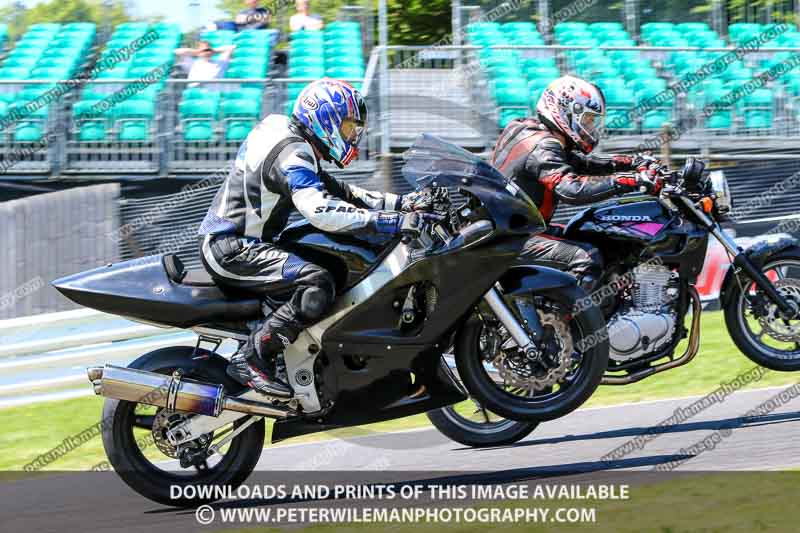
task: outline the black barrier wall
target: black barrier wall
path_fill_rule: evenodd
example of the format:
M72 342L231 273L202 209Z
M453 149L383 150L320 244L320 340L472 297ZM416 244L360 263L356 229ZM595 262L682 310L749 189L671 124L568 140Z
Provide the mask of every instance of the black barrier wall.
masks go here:
M0 198L15 198L0 204L0 318L5 318L74 308L46 284L58 276L91 268L116 259L130 259L146 255L176 253L193 269L200 265L197 249L197 230L226 172L221 172L198 178L125 180L103 185L87 186L75 181L53 181L22 184L18 181L0 183ZM797 214L800 197L800 160L785 161L752 161L712 165L712 169L723 170L730 184L735 208L740 210L731 225L738 236L754 237L776 231L778 222ZM363 164L353 169L332 172L339 178L368 189L406 193L412 188L401 175L402 158L395 158L388 180L371 164ZM553 221L562 224L584 207L560 204ZM752 205L753 201L782 184L781 192ZM783 227L782 233L799 234L799 224Z
M119 184L113 183L75 188L0 203L0 318L10 318L73 309L77 306L58 294L49 284L52 280L64 275L96 267L118 259L119 255L118 241L108 238L118 227Z

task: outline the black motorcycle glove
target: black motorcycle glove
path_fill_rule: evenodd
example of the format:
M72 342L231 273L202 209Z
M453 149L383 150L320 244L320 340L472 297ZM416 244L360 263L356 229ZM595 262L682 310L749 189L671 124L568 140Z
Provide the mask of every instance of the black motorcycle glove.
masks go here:
M427 212L432 211L437 204L446 200L449 194L447 189L443 187L429 188L423 190L410 193L402 196L400 210L404 212L423 211Z

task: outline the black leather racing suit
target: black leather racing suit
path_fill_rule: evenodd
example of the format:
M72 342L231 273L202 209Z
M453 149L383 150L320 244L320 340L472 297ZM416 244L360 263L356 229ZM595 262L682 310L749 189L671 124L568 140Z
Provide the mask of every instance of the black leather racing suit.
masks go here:
M315 226L328 232L380 232L388 214L380 210L395 211L400 208L401 196L372 192L340 182L322 171L312 146L287 116L270 115L257 125L244 141L228 176L218 192L200 228L202 260L209 273L219 284L244 289L284 303L270 317L263 327L261 338L273 343L267 349L273 355L295 340L301 331L321 318L333 302L335 290L334 279L328 271L276 246L272 241L286 226L291 213L297 211Z
M491 161L507 178L511 179L531 196L548 224L560 200L570 204L588 204L633 191L635 184L629 177L613 176L616 172L632 170L634 160L628 156L615 156L604 158L583 154L569 145L565 146L560 138L552 133L545 125L534 118L514 120L503 131L496 144ZM589 244L562 239L554 228L549 227L546 233L532 236L524 248L519 260L550 266L573 274L584 288L591 290L601 274L603 266L599 251Z

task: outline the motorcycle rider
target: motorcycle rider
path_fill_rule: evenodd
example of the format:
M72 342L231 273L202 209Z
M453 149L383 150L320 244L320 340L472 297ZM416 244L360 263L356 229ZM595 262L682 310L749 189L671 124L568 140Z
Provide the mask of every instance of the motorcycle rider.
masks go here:
M200 228L202 261L210 274L220 285L248 290L283 304L252 332L248 341L233 357L227 371L232 378L265 394L287 398L293 395L291 388L276 377L275 359L294 340L302 330L320 319L334 301L335 291L334 277L325 269L279 248L272 242L285 227L291 213L296 210L318 229L334 233L397 234L405 222L427 215L400 213L413 210L423 199L417 192L404 196L369 191L338 181L320 168L321 159L344 168L358 156L358 145L367 125L367 107L360 92L346 82L325 78L308 85L298 97L291 116L271 115L262 120L249 134L241 146L228 176L218 192Z
M492 156L492 164L531 196L548 224L560 200L570 204L588 204L641 189L657 196L664 182L656 175L658 164L652 157L618 155L602 158L590 154L598 143L605 113L605 100L601 90L593 84L572 76L563 76L550 83L536 103L537 118L515 119L501 133ZM591 292L602 274L603 266L599 251L589 244L563 239L558 236L558 228L550 226L546 232L530 237L520 257L521 261L534 262L572 273L584 289ZM635 177L618 175L626 171L636 171Z

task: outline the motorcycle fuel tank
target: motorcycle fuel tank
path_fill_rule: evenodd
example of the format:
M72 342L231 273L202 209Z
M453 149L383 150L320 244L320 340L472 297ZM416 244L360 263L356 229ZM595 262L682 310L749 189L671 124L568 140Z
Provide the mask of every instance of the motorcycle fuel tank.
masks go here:
M666 208L656 200L647 200L635 199L635 201L625 200L602 204L588 209L579 214L570 221L565 230L565 235L570 238L574 235L583 235L584 237L599 236L606 238L637 241L642 244L646 244L653 240L669 223L672 218Z

